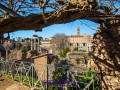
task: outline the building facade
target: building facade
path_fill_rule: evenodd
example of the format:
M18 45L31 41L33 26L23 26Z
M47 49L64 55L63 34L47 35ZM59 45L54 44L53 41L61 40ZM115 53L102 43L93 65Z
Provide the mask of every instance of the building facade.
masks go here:
M67 47L69 47L72 51L76 48L77 48L79 52L81 49L83 51L87 51L85 52L91 51L92 44L91 43L91 36L89 34L85 34L81 35L80 32L80 28L77 29L77 34L75 35L67 36Z
M51 53L49 54L53 53L52 45L53 47L53 45L51 41L52 41L52 38L47 38L43 40L41 40L41 45L40 46L43 53Z
M51 42L52 38L47 38L43 40L41 40L41 46L46 47L50 47L52 45Z

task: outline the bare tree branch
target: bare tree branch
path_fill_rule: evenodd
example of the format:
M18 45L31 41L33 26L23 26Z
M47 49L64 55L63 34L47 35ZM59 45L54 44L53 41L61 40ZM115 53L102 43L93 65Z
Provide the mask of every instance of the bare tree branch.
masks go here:
M14 11L8 8L1 4L0 3L0 8L13 15L14 16L21 16L18 14Z

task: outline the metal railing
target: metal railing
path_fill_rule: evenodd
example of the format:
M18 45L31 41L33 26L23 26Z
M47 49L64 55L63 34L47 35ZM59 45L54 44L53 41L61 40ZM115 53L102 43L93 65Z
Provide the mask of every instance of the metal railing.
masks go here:
M91 90L98 90L100 89L95 89L95 84L94 84L96 80L100 81L96 78L98 78L97 74L86 83L81 84L83 83L77 78L84 78L83 73L89 72L87 70L85 71L81 70L78 68L70 67L70 66L66 68L67 67L58 67L51 65L44 65L36 64L28 62L24 62L12 60L0 60L0 72L4 74L8 77L12 78L15 81L17 81L22 84L29 86L32 90L36 89L41 90L54 90L49 88L56 87L57 87L57 86L61 88L60 90L69 90L69 88L74 88L74 90L89 90L89 89L92 85L92 89L90 89ZM63 77L66 77L67 82L55 82L53 78L53 77L57 77L58 76L54 76L54 72L58 70L60 69L64 69L64 72L61 72L65 74L64 75ZM58 72L58 73L62 73L60 72L62 71ZM83 84L84 86L84 87L82 86ZM58 75L57 73L56 75Z

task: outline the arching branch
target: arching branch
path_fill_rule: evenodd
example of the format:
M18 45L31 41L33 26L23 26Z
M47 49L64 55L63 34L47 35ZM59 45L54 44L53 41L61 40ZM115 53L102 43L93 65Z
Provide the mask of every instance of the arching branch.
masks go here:
M0 17L0 31L1 37L2 37L4 33L15 32L13 31L22 30L40 30L45 27L55 24L58 24L71 22L79 19L83 19L92 21L100 24L102 23L117 24L115 23L119 24L119 13L118 15L114 15L114 13L111 13L109 9L110 8L104 5L102 6L101 7L102 3L98 7L99 3L94 0L57 0L53 0L53 2L50 0L35 0L22 2L24 1L22 0L21 1L13 2L14 8L16 8L18 9L14 9L6 8L9 6L2 5L2 3L0 4L0 8L4 11L5 11L12 15L9 18L6 14L5 18L6 16L5 20L4 17ZM18 8L15 4L18 2L23 3L19 5L18 4ZM56 9L52 7L56 7L57 5L57 9ZM24 14L19 12L24 12ZM4 2L6 1L4 0L3 0ZM28 14L25 13L29 12L28 13ZM36 14L31 14L34 13ZM12 0L8 0L10 1ZM107 15L106 13L107 11ZM21 14L21 18L20 16ZM107 8L104 8L105 7ZM15 11L16 10L18 11ZM38 11L35 11L36 10Z

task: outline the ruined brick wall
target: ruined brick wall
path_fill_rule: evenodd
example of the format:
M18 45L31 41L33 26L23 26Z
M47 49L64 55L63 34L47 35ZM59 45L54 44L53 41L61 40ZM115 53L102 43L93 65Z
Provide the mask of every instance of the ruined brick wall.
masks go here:
M41 78L41 80L47 80L49 77L48 73L49 75L49 70L47 70L51 68L47 67L48 64L52 64L50 63L54 60L49 60L53 58L52 57L55 55L49 54L42 54L44 55L40 55L33 57L32 58L32 62L33 62L36 69L36 70ZM42 73L43 73L43 74L42 75Z
M106 28L101 28L97 30L95 36L94 34L93 43L94 43L93 50L95 57L94 61L101 73L102 86L102 90L120 90L120 26L109 26Z
M20 50L11 50L9 56L10 59L19 60L25 60L32 57L33 55L29 52L24 52Z
M41 81L42 80L47 80L47 71L46 69L45 71L48 60L47 57L48 59L47 55L43 56L45 55L39 57L33 58L34 65L39 75L40 76L41 76ZM43 73L44 70L44 74L42 76L40 75Z

